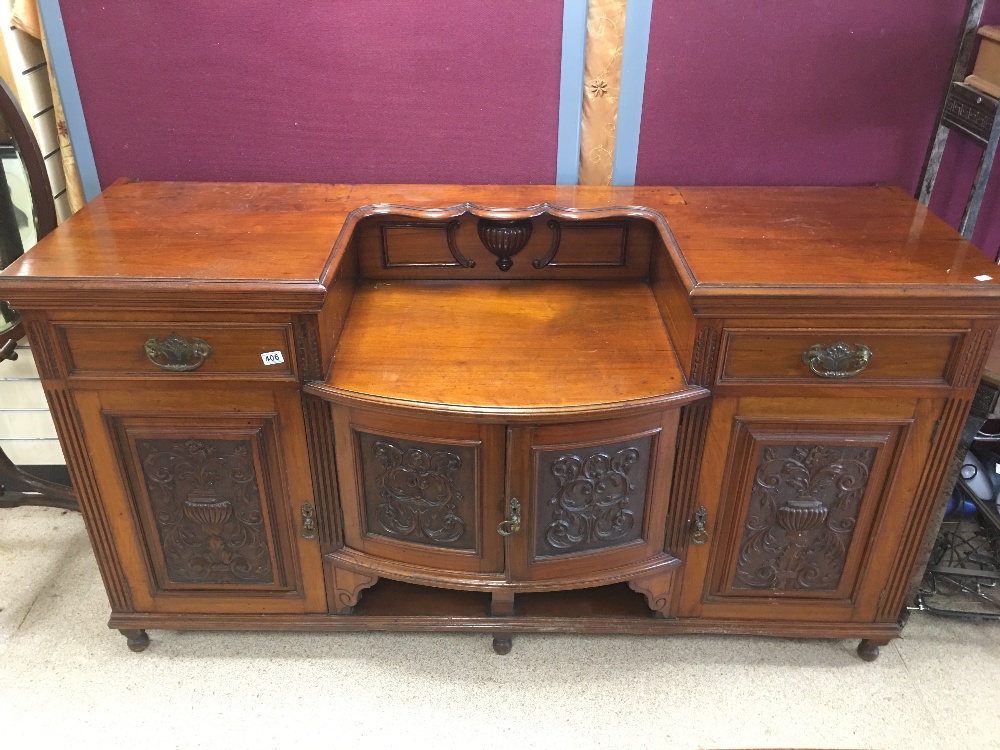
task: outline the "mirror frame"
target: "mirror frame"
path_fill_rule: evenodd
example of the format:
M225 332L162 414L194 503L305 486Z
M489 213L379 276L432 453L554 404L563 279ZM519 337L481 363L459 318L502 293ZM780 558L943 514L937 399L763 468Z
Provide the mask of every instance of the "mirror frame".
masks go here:
M36 230L37 242L56 228L57 222L56 209L46 166L37 140L25 115L7 84L0 78L0 115L10 128L21 159L28 177Z
M26 117L6 83L0 78L0 113L10 129L28 178L36 231L37 242L54 230L57 224L56 209L46 166L37 140ZM80 510L72 487L42 479L22 470L11 461L4 451L0 448L0 509L29 505L57 507L72 510ZM15 312L15 323L0 334L0 360L17 358L15 347L18 339L23 336L22 325ZM6 494L2 483L11 479L27 489Z

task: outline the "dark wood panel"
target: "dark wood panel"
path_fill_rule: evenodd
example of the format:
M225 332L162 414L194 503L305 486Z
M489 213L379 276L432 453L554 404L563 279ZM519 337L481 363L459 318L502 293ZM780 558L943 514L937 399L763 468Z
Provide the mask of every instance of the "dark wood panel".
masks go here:
M636 578L678 562L664 552L666 506L669 498L679 410L628 418L570 425L511 429L508 447L508 498L519 498L522 508L521 529L507 537L508 567L512 581L537 581L560 582L566 588Z
M801 620L874 619L887 584L883 556L894 554L900 541L899 526L907 517L915 478L933 421L926 407L934 403L908 399L836 399L770 398L719 399L711 421L698 503L706 508L706 543L689 545L679 615L690 616Z
M291 564L283 550L276 515L285 504L274 482L275 464L273 423L258 421L236 421L216 416L211 421L183 420L169 417L150 420L130 418L114 420L124 463L128 466L137 518L143 528L154 579L159 590L259 589L289 591L296 587L287 579Z
M388 565L399 563L414 577L429 581L446 573L455 575L457 580L481 581L484 574L492 575L503 571L503 544L495 529L501 519L504 453L503 426L425 419L332 407L345 547L339 567L347 567L352 550Z
M483 501L479 486L480 444L428 443L358 429L354 431L356 452L361 471L366 532L418 544L475 551L477 509Z
M535 558L571 554L630 544L641 537L647 510L648 484L653 458L654 436L644 435L625 441L601 445L563 446L555 450L534 449L535 483L535 554Z
M841 581L878 448L869 446L840 445L764 445L761 449L745 518L734 577L730 588L779 591L836 591Z
M303 503L313 504L301 411L297 394L229 389L124 389L80 390L74 393L87 443L122 565L136 608L163 612L250 611L261 613L326 611L319 543L300 534ZM209 447L223 452L210 455Z
M405 279L564 279L568 278L638 280L648 276L652 241L656 234L656 226L649 220L623 218L588 218L585 211L576 216L562 211L555 216L547 212L525 219L526 243L511 258L507 270L498 266L498 257L489 251L479 231L492 222L502 225L508 211L497 211L498 220L487 218L493 209L477 209L475 214L458 212L443 219L408 217L404 214L372 217L359 222L355 231L362 275L367 278Z

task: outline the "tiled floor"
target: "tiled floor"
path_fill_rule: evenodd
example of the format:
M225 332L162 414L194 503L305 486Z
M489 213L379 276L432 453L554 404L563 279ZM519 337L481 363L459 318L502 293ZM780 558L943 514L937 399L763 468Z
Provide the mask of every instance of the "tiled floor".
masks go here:
M697 636L661 638L617 637L519 636L511 656L495 657L485 635L206 633L151 632L152 646L142 655L127 651L123 637L105 627L108 608L80 516L53 509L25 508L0 513L0 747L53 747L70 742L74 748L337 748L393 747L620 748L1000 748L1000 625L963 623L914 614L901 639L886 648L877 662L868 665L854 656L855 641L798 641L785 639Z

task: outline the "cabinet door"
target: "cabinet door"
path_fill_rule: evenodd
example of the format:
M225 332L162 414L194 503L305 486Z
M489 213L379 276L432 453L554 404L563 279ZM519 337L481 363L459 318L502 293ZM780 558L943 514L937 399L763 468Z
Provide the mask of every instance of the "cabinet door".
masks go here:
M319 544L300 535L302 503L313 504L298 393L137 389L126 391L78 391L75 395L102 496L116 521L116 542L139 611L178 612L305 612L326 610Z
M677 411L671 411L626 419L510 430L508 497L521 503L521 529L508 537L509 570L514 581L550 581L562 589L608 583L676 562L664 552L665 519L676 439Z
M341 563L360 565L403 580L446 584L447 573L468 574L467 579L498 578L503 570L503 544L496 530L502 501L503 427L432 419L416 419L333 406L338 476L344 520L345 551L331 551Z
M907 520L907 512L929 445L932 426L942 405L934 400L850 399L742 399L718 399L713 406L698 501L705 511L707 543L689 545L679 612L686 616L783 620L872 621Z

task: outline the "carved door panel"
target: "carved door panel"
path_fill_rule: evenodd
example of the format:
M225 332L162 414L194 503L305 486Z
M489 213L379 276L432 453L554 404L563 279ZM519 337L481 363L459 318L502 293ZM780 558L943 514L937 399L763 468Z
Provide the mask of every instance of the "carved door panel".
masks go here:
M108 506L116 508L116 540L139 611L182 612L213 611L308 612L326 609L318 543L300 535L302 504L313 504L297 393L198 391L140 392L76 392L75 397Z
M334 406L333 411L341 503L344 519L344 550L327 550L337 564L379 570L392 577L415 580L442 571L468 575L470 579L498 578L503 570L503 544L496 532L502 499L503 427L441 420L406 418Z
M940 407L935 401L842 399L717 399L707 445L722 448L728 443L727 459L705 461L698 502L706 511L707 544L690 544L681 597L681 614L704 617L857 621L873 619L891 561L906 522L907 507L932 430L928 429Z
M555 426L511 429L508 476L508 516L512 499L521 505L520 530L508 536L508 565L513 581L550 581L566 589L626 579L677 562L664 553L665 516L674 455L677 411L625 419Z

